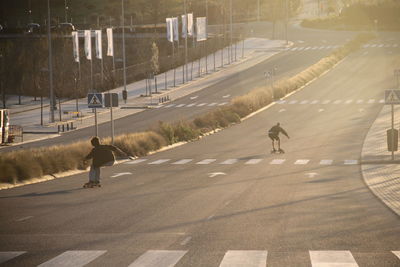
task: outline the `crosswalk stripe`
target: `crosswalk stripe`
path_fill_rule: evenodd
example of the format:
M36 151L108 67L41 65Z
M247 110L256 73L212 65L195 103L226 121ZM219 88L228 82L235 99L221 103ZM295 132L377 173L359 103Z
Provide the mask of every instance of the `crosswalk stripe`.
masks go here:
M320 100L314 100L309 104L317 104L319 101Z
M325 49L325 46L320 46L318 49L320 50Z
M211 106L209 107L214 106L215 106L219 103L213 102L215 103L211 103L207 106Z
M334 104L339 104L343 101L341 100L337 100L332 103Z
M306 47L305 50L310 50L312 48L310 47Z
M304 47L300 47L299 46L298 51L300 51L304 49Z
M321 160L320 163L320 165L331 165L333 162L333 160Z
M220 106L227 105L229 103L227 102L223 102L218 105Z
M386 100L383 99L379 100L379 103L384 103L385 101Z
M344 163L346 165L355 165L359 162L356 160L345 160Z
M156 165L164 163L170 161L170 159L162 159L158 160L148 163L150 165Z
M286 103L286 100L279 100L275 102L278 104L282 104Z
M206 159L204 160L203 160L199 162L195 163L197 164L204 165L209 164L216 161L216 159Z
M374 103L375 101L375 99L371 99L367 102L370 104Z
M345 104L349 104L353 102L353 100L348 100L345 102Z
M370 44L367 44L363 45L363 48L367 48L371 45Z
M350 251L310 251L309 250L312 267L326 267L330 266L351 267L358 267L358 265L355 260Z
M364 102L364 100L360 100L362 99L358 100L357 99L357 104L360 104Z
M218 266L223 267L244 267L242 266L251 267L265 267L266 265L268 252L266 251L245 251L235 250L231 250L226 252L224 257L220 265Z
M381 48L384 47L384 46L385 45L381 44L377 47Z
M220 164L227 165L233 164L238 162L238 160L236 159L229 159L227 160L226 160L220 163Z
M299 103L301 104L306 104L310 101L306 100L304 100Z
M197 107L201 107L207 105L207 103L200 103L202 104L198 104Z
M311 50L317 50L319 48L316 46L314 47L312 47Z
M147 161L147 159L136 159L138 160L129 161L124 164L126 164L130 165L137 164Z
M298 159L300 160L295 160L297 161L293 164L298 165L304 165L309 164L307 163L311 160L305 159Z
M369 47L373 47L373 48L377 47L377 44L373 44Z
M248 160L245 164L252 165L254 165L259 163L263 160L261 159L252 159Z
M176 107L183 107L187 104L178 104L180 105L176 105Z
M177 161L171 164L177 165L181 165L186 164L194 160L192 159L184 159Z
M193 103L186 105L186 107L192 107L196 105L198 103Z
M298 102L297 100L293 100L288 103L290 104L294 104Z
M9 252L0 252L0 264L12 259L21 255L27 252L23 251L11 251Z
M107 252L105 251L66 251L58 256L44 263L39 265L38 267L78 267L83 266L87 264L103 254Z
M129 267L170 267L175 266L178 261L188 252L186 251L176 250L176 251L154 250L149 250L141 256L131 264L130 263Z
M325 100L321 103L323 104L327 104L331 102L331 100Z
M286 160L287 159L275 159L271 161L270 164L276 165L280 164L283 164Z
M168 104L170 105L166 105L165 108L167 108L175 106L175 104Z
M392 251L393 255L394 253L400 260L400 251Z

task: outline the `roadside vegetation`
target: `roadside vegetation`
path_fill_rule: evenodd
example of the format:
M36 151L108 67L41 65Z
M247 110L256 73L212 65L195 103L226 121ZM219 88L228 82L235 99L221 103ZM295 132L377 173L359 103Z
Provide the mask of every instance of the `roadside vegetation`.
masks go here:
M360 30L383 31L400 31L400 5L399 1L388 0L383 1L370 3L371 2L359 2L350 6L343 8L339 15L330 16L326 18L308 19L302 21L301 26L321 29L344 30Z
M159 122L157 126L145 132L127 134L116 137L115 144L130 154L137 157L144 156L165 146L184 141L193 141L210 132L238 123L245 117L272 102L272 87L267 86L257 88L242 96L237 97L228 105L209 112L198 117L191 121L178 121L174 123ZM90 142L86 141L64 146L56 146L37 149L21 150L0 154L0 183L13 184L46 175L55 175L61 172L88 168L83 163L83 158L91 150ZM373 38L373 34L361 34L342 47L335 50L328 56L294 76L276 82L273 89L275 98L280 98L291 92L299 89L327 71L349 54L358 49L364 43ZM103 143L109 143L110 139L104 139Z

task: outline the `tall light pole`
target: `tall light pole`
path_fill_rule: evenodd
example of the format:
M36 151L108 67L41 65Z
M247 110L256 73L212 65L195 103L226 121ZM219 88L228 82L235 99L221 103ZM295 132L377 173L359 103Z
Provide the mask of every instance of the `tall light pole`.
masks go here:
M52 55L52 51L51 32L51 28L50 23L51 25L50 5L50 0L47 0L48 18L47 24L48 36L48 53L49 51L48 60L49 81L50 99L50 122L53 123L54 121L54 101L53 80L53 76Z
M188 62L188 18L187 9L186 0L184 0L184 14L186 22L186 23L182 25L186 25L186 29L184 30L185 34L185 65L184 70L183 70L186 75L185 74L187 82L189 80L188 77L188 70L187 66Z
M121 0L122 4L121 3L122 11L122 39L123 65L123 81L124 85L123 94L125 103L126 101L127 96L126 83L126 65L125 48L125 38L124 21L124 1L126 0Z
M233 15L232 11L233 13L232 6L232 0L230 0L230 48L231 54L230 56L232 61L233 54L232 52L233 34Z
M65 22L68 22L68 18L67 14L68 8L67 4L67 0L64 1L65 13Z

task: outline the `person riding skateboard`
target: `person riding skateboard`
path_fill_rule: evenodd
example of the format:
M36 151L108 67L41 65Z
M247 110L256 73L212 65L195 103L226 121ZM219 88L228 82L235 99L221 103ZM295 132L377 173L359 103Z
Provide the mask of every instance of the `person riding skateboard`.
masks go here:
M269 130L268 134L269 138L272 140L272 146L273 150L270 152L274 153L277 152L277 151L274 144L276 140L278 143L278 152L283 153L285 152L280 148L280 141L279 134L281 133L287 137L288 139L290 138L285 130L281 127L279 122Z

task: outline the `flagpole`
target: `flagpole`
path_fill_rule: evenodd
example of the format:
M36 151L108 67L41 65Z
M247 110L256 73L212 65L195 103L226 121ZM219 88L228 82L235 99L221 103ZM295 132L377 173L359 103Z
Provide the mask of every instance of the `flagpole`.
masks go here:
M125 38L124 21L124 1L126 0L121 0L122 4L122 33L123 53L123 74L124 90L123 88L124 94L128 95L127 94L126 83L126 67L125 42ZM126 99L124 99L125 101L126 104Z
M53 123L54 121L54 98L53 79L53 75L52 56L52 52L51 31L51 25L50 4L50 0L47 0L48 18L47 24L48 36L48 56L49 80L50 100L50 122Z
M186 79L188 82L188 66L187 68L188 60L188 16L187 11L186 0L184 0L184 7L185 23L186 21L185 25L186 29L185 30L185 63Z

